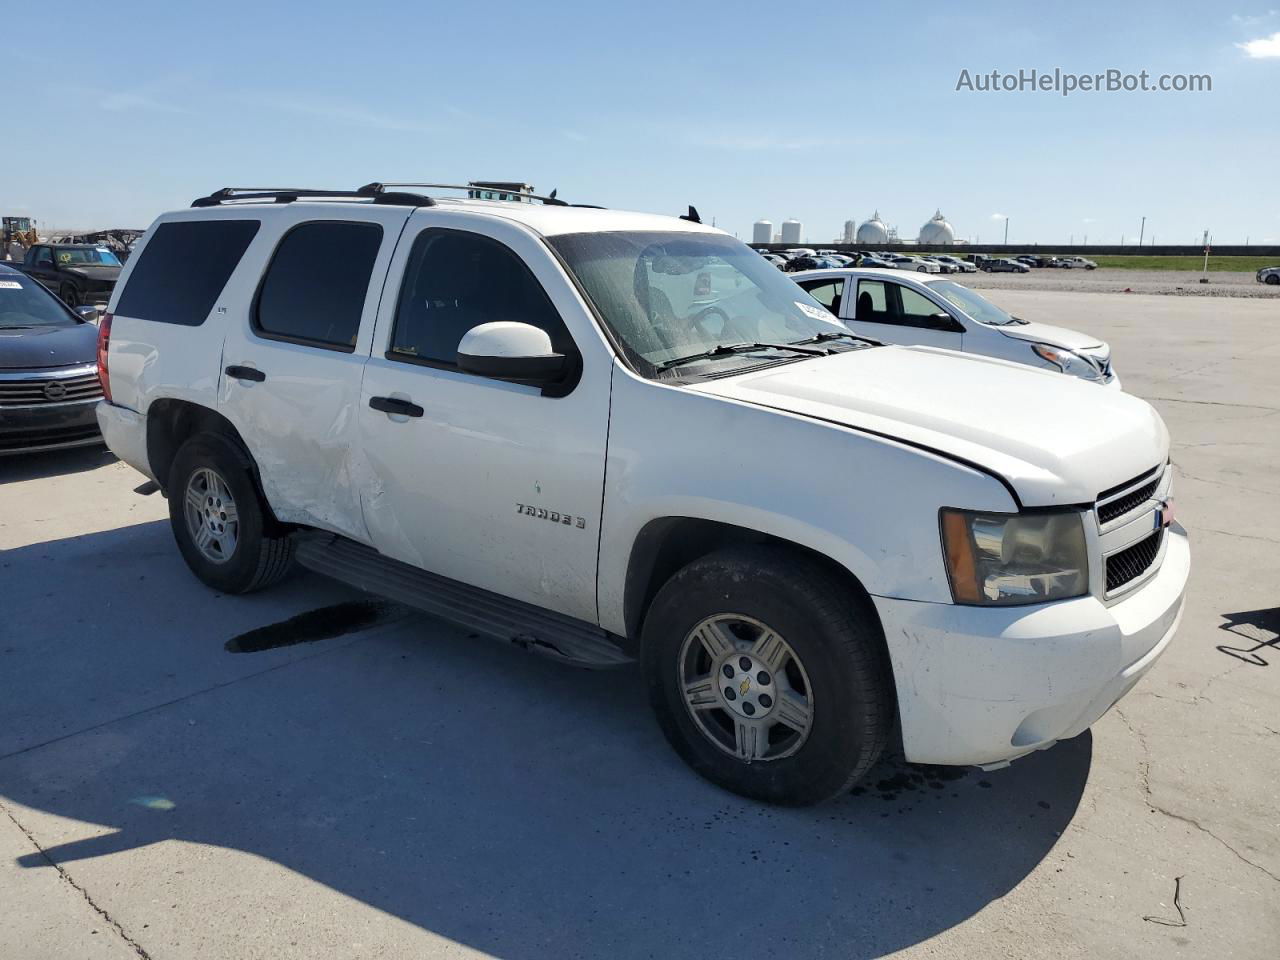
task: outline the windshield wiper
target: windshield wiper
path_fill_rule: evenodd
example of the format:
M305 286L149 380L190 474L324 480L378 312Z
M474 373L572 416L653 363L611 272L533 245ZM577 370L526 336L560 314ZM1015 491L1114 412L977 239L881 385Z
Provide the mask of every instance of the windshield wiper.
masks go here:
M866 337L843 331L828 331L794 342L798 344L821 343L841 338L853 340L873 345L881 345L879 341Z
M750 342L752 343L719 344L709 350L686 356L668 360L658 365L658 370L665 370L677 366L701 360L765 349L788 351L806 355L819 356L826 356L828 351L818 348L811 348L785 343Z

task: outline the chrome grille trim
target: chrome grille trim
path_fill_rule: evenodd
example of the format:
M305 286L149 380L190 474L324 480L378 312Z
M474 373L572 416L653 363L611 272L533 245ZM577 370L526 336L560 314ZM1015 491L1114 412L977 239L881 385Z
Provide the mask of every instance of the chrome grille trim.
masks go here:
M62 405L99 399L102 395L101 385L97 375L96 363L71 367L34 370L8 371L0 374L0 408L9 409ZM58 386L51 397L46 389L52 385Z

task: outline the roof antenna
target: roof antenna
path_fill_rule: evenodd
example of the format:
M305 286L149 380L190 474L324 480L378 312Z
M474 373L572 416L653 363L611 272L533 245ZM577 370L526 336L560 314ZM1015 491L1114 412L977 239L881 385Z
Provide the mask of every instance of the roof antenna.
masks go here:
M693 205L689 205L687 215L681 215L679 219L685 220L691 222L701 224L702 222L697 210Z

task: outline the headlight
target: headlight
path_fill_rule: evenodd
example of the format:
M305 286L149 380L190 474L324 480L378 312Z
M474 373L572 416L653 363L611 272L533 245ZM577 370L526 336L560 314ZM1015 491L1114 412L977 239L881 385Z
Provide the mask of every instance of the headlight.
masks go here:
M1047 344L1039 343L1031 346L1036 355L1057 367L1061 372L1088 380L1102 380L1102 373L1097 367L1084 357L1069 350Z
M1082 514L1075 511L1027 512L1016 514L992 514L946 509L941 511L942 542L954 601L960 604L999 605L1031 604L1085 595L1088 589L1088 566Z

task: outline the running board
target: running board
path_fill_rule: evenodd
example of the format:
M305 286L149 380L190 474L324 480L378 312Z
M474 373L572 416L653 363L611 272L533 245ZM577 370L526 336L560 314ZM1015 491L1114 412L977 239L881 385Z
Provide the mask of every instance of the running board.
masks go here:
M576 666L598 669L621 666L634 661L618 643L623 639L589 623L428 572L384 556L372 548L333 534L308 532L296 534L296 558L302 566L370 593L384 596L487 635L511 642L525 649Z

